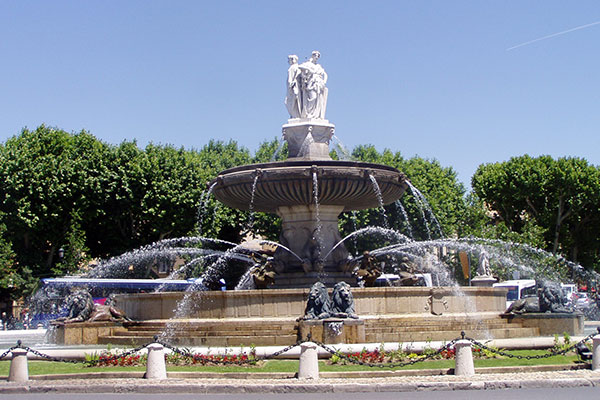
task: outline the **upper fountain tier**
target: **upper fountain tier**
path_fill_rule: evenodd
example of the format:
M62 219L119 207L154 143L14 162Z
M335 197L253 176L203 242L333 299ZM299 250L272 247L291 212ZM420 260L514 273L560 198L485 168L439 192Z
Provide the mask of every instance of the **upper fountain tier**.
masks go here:
M369 163L332 160L329 154L329 145L336 127L325 118L327 95L327 74L317 62L320 54L314 51L310 60L298 65L296 56L289 56L286 104L290 118L282 127L283 137L288 145L288 159L284 161L241 166L222 171L212 183L214 196L227 206L238 209L276 213L282 218L281 245L273 257L276 272L275 287L310 287L317 279L330 286L340 281L355 282L350 273L349 253L341 242L341 237L338 228L338 217L341 212L379 207L393 202L400 198L407 187L406 177L394 167Z
M217 178L214 193L217 199L233 208L278 213L281 207L305 206L315 204L341 207L339 211L345 211L375 208L399 199L406 188L405 176L394 168L376 164L331 160L328 148L336 127L325 118L328 90L326 86L327 74L318 61L321 53L313 51L309 60L299 65L297 55L288 56L287 94L284 102L291 118L282 127L283 138L288 143L288 161L249 165L223 171ZM315 185L317 185L318 196L315 196Z
M349 161L313 160L291 160L261 164L244 165L221 172L215 180L214 194L217 199L230 207L245 210L252 208L256 211L275 213L280 206L294 206L314 204L314 191L315 175L318 187L318 204L323 205L332 205L339 206L345 211L357 210L380 207L380 203L374 186L373 179L377 182L381 195L383 204L389 204L400 198L407 187L404 175L392 167L375 164Z

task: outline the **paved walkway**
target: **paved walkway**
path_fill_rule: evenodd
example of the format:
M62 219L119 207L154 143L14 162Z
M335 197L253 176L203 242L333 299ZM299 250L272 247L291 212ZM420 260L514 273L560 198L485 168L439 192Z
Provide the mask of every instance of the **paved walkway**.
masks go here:
M125 378L104 378L76 379L53 379L49 377L40 377L25 383L15 383L4 380L0 381L0 394L17 393L194 393L202 394L211 393L315 393L338 392L398 392L436 390L482 390L532 388L585 387L600 387L600 371L592 371L588 369L561 371L545 371L531 372L520 366L516 371L504 373L479 373L470 377L447 375L401 375L393 372L381 377L376 377L364 372L349 373L344 377L327 377L328 373L321 373L321 379L314 381L299 380L294 378L273 376L265 379L235 377L215 378L206 377L196 378L184 378L175 373L165 380L146 380L141 378L140 373L134 373ZM418 374L419 370L411 373Z

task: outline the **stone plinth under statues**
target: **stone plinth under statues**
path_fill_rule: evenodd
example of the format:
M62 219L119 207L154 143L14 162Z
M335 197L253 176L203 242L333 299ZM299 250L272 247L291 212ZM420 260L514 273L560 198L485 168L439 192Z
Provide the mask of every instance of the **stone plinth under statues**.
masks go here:
M309 334L312 340L327 344L350 343L366 343L365 326L365 321L361 319L350 319L328 318L321 320L309 320L299 321L298 329L301 340L308 340Z
M335 131L335 126L326 120L302 119L290 119L287 124L282 126L283 139L288 143L288 159L332 160L329 154L329 144Z

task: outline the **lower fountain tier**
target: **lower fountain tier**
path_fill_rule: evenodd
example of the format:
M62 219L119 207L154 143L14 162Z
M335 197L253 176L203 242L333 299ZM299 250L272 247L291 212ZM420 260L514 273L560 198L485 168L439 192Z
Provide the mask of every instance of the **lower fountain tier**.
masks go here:
M275 213L279 207L315 204L314 186L316 177L318 192L318 204L341 206L343 211L377 208L382 204L389 204L399 199L407 188L406 177L395 168L377 164L346 161L320 160L296 160L259 164L247 165L226 170L220 173L211 184L215 184L213 191L215 197L227 206L238 209ZM377 183L381 197L379 199L373 180Z
M122 324L102 322L71 323L57 328L56 344L107 344L140 345L152 341L154 336L169 329L176 334L166 339L170 344L192 346L287 345L294 344L301 336L297 318L304 314L309 289L283 289L275 290L222 291L186 293L178 292L129 294L115 296L116 307L125 311L126 315L137 321ZM356 311L364 325L364 342L379 343L454 340L464 330L469 337L477 339L550 336L567 332L572 335L581 335L583 331L583 316L579 314L535 314L519 316L503 316L507 290L497 288L455 287L442 288L410 287L353 289ZM192 306L183 318L172 319L179 304L186 296Z

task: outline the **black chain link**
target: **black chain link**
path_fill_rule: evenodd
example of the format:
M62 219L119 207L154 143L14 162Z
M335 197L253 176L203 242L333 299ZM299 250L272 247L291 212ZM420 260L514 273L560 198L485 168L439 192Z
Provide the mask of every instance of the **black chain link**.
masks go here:
M18 348L18 346L13 346L7 350L1 355L0 356L0 360L3 360L10 352L11 354L14 349Z
M259 361L274 358L298 346L303 343L303 341L299 341L294 344L288 346L267 356L261 357L260 358L255 355L251 354L246 360L239 359L233 360L228 360L215 358L209 359L205 359L206 362L227 365L234 365L253 364ZM182 350L167 343L159 340L157 342L165 347L178 354L184 357L189 358L193 358L197 355L187 350Z
M280 350L275 352L268 356L266 356L262 359L268 359L277 357L284 353L285 353L294 348L301 345L301 344L306 342L310 340L311 339L307 340L299 340L294 344L288 346Z
M108 362L129 356L142 350L152 343L152 342L143 345L136 348L123 353L116 354L112 356L106 358L102 358L102 360L79 360L60 357L54 357L31 348L27 346L23 346L21 341L19 340L16 346L11 347L0 356L0 360L4 359L11 352L16 349L22 349L39 357L47 361L68 363L77 364L86 364L95 365L100 362Z
M306 340L299 340L295 343L264 357L259 358L252 354L246 359L227 360L223 359L203 359L207 362L226 365L235 365L252 364L258 361L275 358L304 343L309 342L314 343L332 355L335 355L348 362L363 366L383 368L396 368L411 365L429 360L452 348L460 340L466 340L472 343L475 347L506 357L518 359L543 359L559 355L563 355L572 350L578 345L591 339L598 333L592 333L578 342L568 347L541 355L532 356L530 355L524 356L512 354L505 351L490 347L474 339L465 336L465 332L461 332L461 337L453 340L437 350L429 354L403 362L374 363L361 361L342 353L321 342L313 340L309 334ZM114 361L137 353L153 343L157 343L186 358L193 358L198 356L189 350L182 350L159 339L156 335L153 341L125 352L95 360L77 360L51 356L26 346L22 346L22 342L17 340L17 345L8 349L0 356L0 360L4 359L14 350L20 348L49 361L78 364L80 363L96 365L100 362L104 363Z
M575 348L578 344L584 343L593 338L597 333L592 333L578 342L568 347L558 350L553 351L546 354L538 355L530 355L524 356L512 354L505 351L489 347L484 344L473 339L468 337L464 337L464 339L469 341L476 347L490 352L496 354L510 358L531 360L532 359L543 359L548 358L559 355L564 355Z
M254 364L258 359L249 356L247 360L240 359L232 360L213 358L203 358L199 361L203 362L227 365L235 365ZM169 349L173 352L187 358L195 359L198 355L187 350L183 350L160 341L156 343L158 343ZM227 355L223 356L226 357Z

